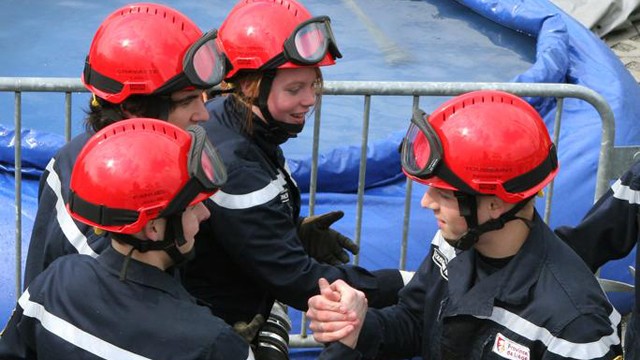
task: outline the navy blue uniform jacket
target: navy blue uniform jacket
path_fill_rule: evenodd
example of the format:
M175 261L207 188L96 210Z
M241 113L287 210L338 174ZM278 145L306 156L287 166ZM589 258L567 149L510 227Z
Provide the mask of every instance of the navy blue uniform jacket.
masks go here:
M96 259L87 256L71 255L61 257L52 263L47 270L34 279L21 297L5 331L0 339L0 359L7 359L181 359L253 359L253 355L245 341L220 319L213 316L207 307L197 305L195 301L173 276L155 267L130 259L126 281L120 281L119 276L125 257L109 247Z
M376 307L396 303L398 290L404 285L399 270L380 270L371 272L359 267L349 265L335 266L318 263L307 255L297 235L300 207L300 193L288 170L281 148L267 140L268 132L264 123L255 117L253 124L253 135L248 135L242 124L246 122L246 114L232 96L215 99L207 104L211 117L204 125L210 140L220 153L228 172L228 181L212 198L211 218L201 225L201 229L196 238L196 259L188 264L184 272L184 284L193 295L211 304L214 313L232 324L238 321L249 321L260 312L266 319L275 298L298 309L306 309L308 298L319 293L317 282L321 276L331 280L342 279L367 293L371 306Z
M326 359L372 358L379 355L395 358L405 358L418 355L426 359L613 359L621 353L618 331L620 316L608 301L594 276L576 254L552 233L536 213L533 227L523 246L505 267L475 283L475 254L473 249L456 254L440 235L435 237L430 252L414 277L401 292L398 305L379 310L369 309L357 346L358 351L352 351L338 343L332 344L321 356Z
M68 201L69 188L72 169L79 153L84 145L93 134L88 131L77 136L59 150L50 161L40 179L38 198L38 206L30 241L25 267L24 288L56 259L63 255L77 253L97 257L99 253L109 246L110 240L102 236L96 235L91 227L75 220L70 216L65 207Z
M625 257L635 248L640 240L640 231L638 223L640 204L640 162L636 162L633 166L618 179L604 195L599 199L576 227L560 227L555 230L557 234L571 246L583 259L594 272L608 261ZM636 277L635 288L635 303L631 320L628 324L625 336L625 358L634 359L640 358L640 341L638 337L640 333L640 290ZM636 270L640 264L640 258L636 255L635 266Z

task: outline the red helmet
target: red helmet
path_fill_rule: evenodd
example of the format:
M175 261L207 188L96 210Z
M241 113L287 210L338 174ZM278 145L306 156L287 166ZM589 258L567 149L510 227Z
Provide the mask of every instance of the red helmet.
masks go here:
M148 221L158 217L164 217L181 212L188 206L202 201L211 196L226 179L226 172L222 163L206 138L204 129L196 125L184 130L165 121L143 118L132 118L109 125L92 136L78 156L71 175L69 200L67 208L71 215L79 221L115 233L132 234L141 230Z
M505 92L488 90L471 92L454 98L444 103L428 116L421 112L414 114L411 125L403 143L402 162L404 173L415 181L431 186L474 195L494 195L510 203L516 203L535 195L554 178L558 170L556 151L543 120L534 108L521 98Z
M98 29L93 39L82 76L82 80L87 89L101 98L112 103L120 103L132 95L137 94L144 95L174 92L192 86L200 88L210 87L220 82L224 75L224 62L214 56L218 47L213 40L215 33L211 34L210 43L216 45L209 51L210 44L199 44L204 51L189 48L204 35L195 23L178 11L161 4L139 3L125 6L115 11L105 19ZM219 77L219 79L194 79L198 77Z
M295 0L241 0L231 11L219 29L218 42L232 65L231 69L227 74L227 80L241 70L262 70L280 68L294 68L304 66L325 66L335 64L335 59L341 57L332 32L329 18L325 16L313 18L307 9Z

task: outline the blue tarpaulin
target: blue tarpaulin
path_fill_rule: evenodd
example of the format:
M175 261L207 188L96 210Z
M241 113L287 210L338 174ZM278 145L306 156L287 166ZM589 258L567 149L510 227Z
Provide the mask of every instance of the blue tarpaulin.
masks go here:
M470 10L507 28L527 34L537 40L535 63L526 71L512 80L519 82L567 83L583 85L601 94L612 108L616 123L615 146L640 144L640 126L636 124L640 110L640 88L619 60L599 38L546 0L468 0L459 2ZM362 230L362 254L359 260L362 266L373 269L399 266L405 184L399 162L398 145L403 134L399 132L369 144ZM577 224L593 203L601 132L600 118L595 109L584 101L567 99L564 104L564 116L558 150L561 169L555 183L550 223L552 227ZM315 214L341 208L346 216L334 226L345 234L354 236L355 228L358 172L360 149L358 141L351 146L339 147L321 154L318 176L318 191ZM13 177L14 135L11 129L0 128L0 235L2 249L0 261L0 323L4 323L15 303L14 275L15 233L14 181ZM25 129L22 142L23 173L22 188L22 250L25 255L37 202L37 177L53 154L65 141L59 136ZM415 270L426 254L431 239L437 228L430 212L420 208L419 199L425 190L424 186L414 184L406 268ZM303 191L303 204L308 201L310 157L288 159L296 181ZM601 276L633 283L626 269L633 261L629 257L605 265ZM554 119L555 103L536 99L529 99L544 115L551 130ZM610 294L618 310L624 313L630 311L633 295ZM473 53L459 54L460 61L469 61ZM306 206L301 212L309 213ZM543 209L541 199L538 208Z

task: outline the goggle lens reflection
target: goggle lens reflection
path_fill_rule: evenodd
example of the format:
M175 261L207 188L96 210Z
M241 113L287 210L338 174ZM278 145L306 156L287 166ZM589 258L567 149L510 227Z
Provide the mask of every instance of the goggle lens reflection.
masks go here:
M220 81L225 71L224 61L221 57L214 39L210 39L197 49L192 60L195 74L199 80L205 83L214 84Z
M309 62L319 62L326 54L328 46L328 38L324 26L326 26L324 22L320 23L315 22L309 24L298 31L295 35L294 41L296 50L303 59Z
M412 175L424 178L434 176L439 164L442 160L443 153L441 144L437 134L430 125L428 121L428 117L423 111L419 110L414 113L411 123L403 141L402 152L402 165L405 170Z

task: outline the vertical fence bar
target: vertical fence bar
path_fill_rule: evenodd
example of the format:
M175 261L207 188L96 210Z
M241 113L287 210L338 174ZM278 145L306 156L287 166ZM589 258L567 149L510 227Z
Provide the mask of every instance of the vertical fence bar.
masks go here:
M557 106L555 114L554 126L553 135L553 141L556 147L556 150L559 151L559 138L561 122L564 100L565 99L561 97L557 97ZM553 195L554 179L549 184L547 187L547 194L545 198L544 216L544 220L548 225L551 214L551 204Z
M310 178L309 201L309 216L314 215L315 213L315 202L317 190L318 163L319 151L319 144L321 120L321 113L322 99L320 95L318 99L314 112L314 126L313 130L312 153L312 160Z
M66 92L65 95L65 139L68 143L71 139L72 117L71 119L72 109L72 96L71 92Z
M309 216L315 215L315 203L317 188L318 159L319 155L319 140L320 136L321 114L322 97L319 95L314 111L314 125L312 149L312 160L310 178L309 201ZM303 340L308 336L306 314L302 312L300 328L301 326L300 335Z
M410 215L411 208L412 192L412 180L407 177L405 181L406 186L404 207L403 224L401 243L400 259L399 266L399 270L406 270L406 259L408 243L408 239Z
M408 235L410 226L409 222L410 222L411 205L412 197L412 180L407 177L405 181L405 195L404 208L403 223L401 243L399 270L406 270L406 259L408 243ZM419 108L419 96L413 96L412 112Z
M16 300L21 296L21 285L22 239L22 222L21 216L22 212L21 185L22 178L21 173L21 144L22 140L21 133L21 92L17 91L15 92L14 115L15 113L14 149L14 177L15 185L14 189L15 193L15 228L16 232L15 239L15 271L16 277L15 282L16 296Z
M363 124L361 144L361 151L357 196L356 226L355 239L356 244L361 245L361 237L362 217L364 197L366 169L368 138L370 114L371 99L371 95L364 95L364 105ZM359 260L359 255L354 255L354 264L358 266Z

